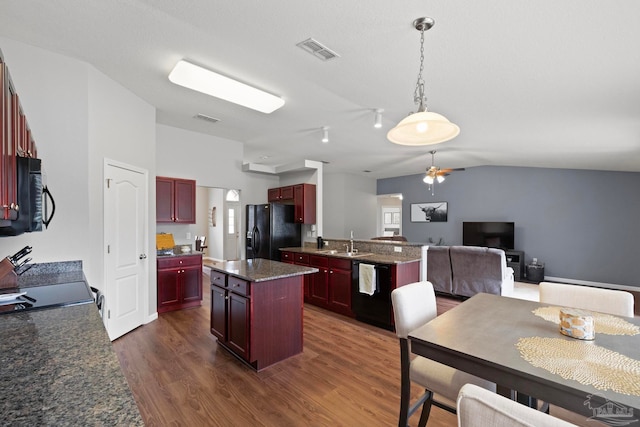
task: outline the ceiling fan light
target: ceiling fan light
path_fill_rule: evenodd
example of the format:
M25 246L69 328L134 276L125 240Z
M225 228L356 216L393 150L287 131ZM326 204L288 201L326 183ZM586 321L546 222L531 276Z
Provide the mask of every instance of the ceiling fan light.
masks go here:
M434 183L434 180L432 176L428 175L426 175L423 180L425 183L430 185Z
M438 175L437 178L436 177L438 183L441 183L445 181L445 177L441 175Z
M411 146L419 146L436 144L447 141L455 137L459 134L460 130L456 124L452 123L445 117L437 113L425 111L412 114L406 117L387 133L388 140L395 144Z

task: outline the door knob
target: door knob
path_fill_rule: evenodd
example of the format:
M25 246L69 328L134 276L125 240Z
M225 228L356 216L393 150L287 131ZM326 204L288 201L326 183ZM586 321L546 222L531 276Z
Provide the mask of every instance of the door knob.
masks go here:
M140 254L139 257L139 259L146 259L147 257L147 255L145 254Z

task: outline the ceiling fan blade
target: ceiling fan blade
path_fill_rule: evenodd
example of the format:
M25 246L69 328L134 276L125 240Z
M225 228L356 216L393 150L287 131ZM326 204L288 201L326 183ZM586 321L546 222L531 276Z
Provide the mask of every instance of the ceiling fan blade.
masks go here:
M453 171L461 171L466 170L463 168L443 168L439 170L439 173L449 173Z

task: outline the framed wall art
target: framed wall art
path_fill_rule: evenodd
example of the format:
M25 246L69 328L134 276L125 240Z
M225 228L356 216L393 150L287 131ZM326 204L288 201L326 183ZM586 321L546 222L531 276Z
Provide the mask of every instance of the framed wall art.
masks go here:
M447 222L447 218L448 206L447 202L431 202L427 203L421 203L411 204L411 222Z

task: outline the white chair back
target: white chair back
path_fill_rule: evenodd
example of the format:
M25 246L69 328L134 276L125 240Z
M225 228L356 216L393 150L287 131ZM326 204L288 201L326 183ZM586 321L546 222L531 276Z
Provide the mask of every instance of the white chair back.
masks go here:
M550 304L565 307L570 307L627 317L634 317L634 302L633 295L629 292L618 290L598 288L579 285L545 282L539 283L540 298L540 302L544 304Z
M406 338L410 332L433 319L437 316L437 308L435 294L432 283L428 281L410 283L393 290L391 294L394 311L394 316L396 333L399 338Z
M472 384L465 384L460 390L457 401L458 427L477 427L481 426L502 427L571 427L576 425L559 419L545 413L511 400L505 397Z

